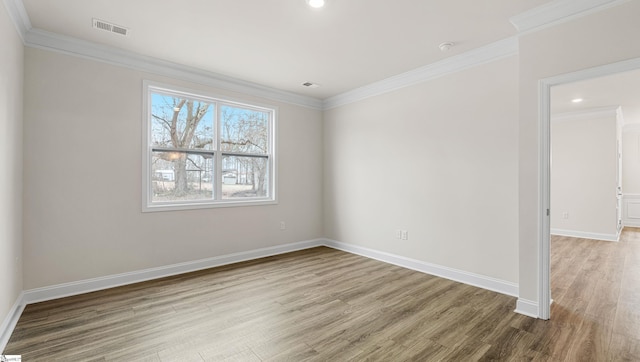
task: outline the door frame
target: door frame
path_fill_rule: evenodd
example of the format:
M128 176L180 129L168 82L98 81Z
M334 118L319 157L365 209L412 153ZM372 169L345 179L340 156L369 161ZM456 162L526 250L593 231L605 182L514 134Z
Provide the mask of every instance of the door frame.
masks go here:
M551 294L550 271L550 167L550 110L551 102L550 97L551 87L558 85L591 79L628 71L640 69L640 57L623 61L542 79L539 82L539 194L539 211L538 256L538 319L550 319Z

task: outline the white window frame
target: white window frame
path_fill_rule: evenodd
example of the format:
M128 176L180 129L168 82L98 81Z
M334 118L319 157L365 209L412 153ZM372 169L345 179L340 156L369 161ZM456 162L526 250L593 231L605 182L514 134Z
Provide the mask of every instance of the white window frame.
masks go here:
M277 162L276 155L277 116L278 110L275 106L244 102L214 95L201 91L193 90L144 80L143 85L142 145L142 212L185 210L228 207L270 205L277 204ZM153 149L160 149L151 145L151 111L152 93L158 93L207 101L215 104L214 126L215 130L214 141L216 148L210 152L214 155L213 199L153 202L152 175L152 159ZM269 150L267 154L258 156L268 158L268 196L242 199L222 199L222 156L257 156L255 155L233 152L220 152L220 123L219 118L220 108L225 105L234 106L268 112L270 116L269 121Z

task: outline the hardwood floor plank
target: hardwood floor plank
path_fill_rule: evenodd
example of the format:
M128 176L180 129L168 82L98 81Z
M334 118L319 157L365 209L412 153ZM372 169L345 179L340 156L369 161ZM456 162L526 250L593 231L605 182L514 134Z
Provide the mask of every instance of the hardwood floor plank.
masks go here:
M300 251L27 306L3 353L22 355L25 361L330 361L364 360L399 361L523 360L533 361L639 361L640 355L640 229L626 229L619 243L552 236L551 270L553 303L549 322L514 314L515 298L484 290L324 247Z
M610 349L610 360L615 361L640 361L640 339L636 338L632 338L622 335L613 332Z

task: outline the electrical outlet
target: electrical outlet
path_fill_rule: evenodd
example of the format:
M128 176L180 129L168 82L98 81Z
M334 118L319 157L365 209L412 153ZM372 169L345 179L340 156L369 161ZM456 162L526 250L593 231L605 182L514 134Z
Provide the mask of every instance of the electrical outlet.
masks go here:
M406 230L402 230L401 233L401 240L408 240L408 231Z
M281 221L280 224L280 230L285 230L286 228L286 223L283 221Z
M568 219L569 217L569 216L568 212L563 212L562 214L562 218L564 219Z

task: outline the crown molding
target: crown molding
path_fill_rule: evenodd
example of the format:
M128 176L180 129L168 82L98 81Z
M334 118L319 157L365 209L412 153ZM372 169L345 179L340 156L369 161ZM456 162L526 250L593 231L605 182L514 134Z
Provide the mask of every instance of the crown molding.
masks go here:
M629 0L556 0L514 16L509 19L512 24L520 34L533 32L564 22L572 20L578 17L593 13L628 2Z
M191 82L273 100L320 110L322 109L322 101L316 98L300 95L245 81L200 69L130 52L123 50L86 41L38 29L32 29L26 33L25 42L26 46L59 52L120 66Z
M22 0L3 0L4 5L25 46L57 52L151 73L244 94L301 106L318 110L324 109L322 100L281 90L188 66L175 63L83 40L33 28Z
M94 43L38 29L33 29L22 0L3 0L11 18L26 46L54 51L161 75L205 85L320 110L326 110L405 87L513 55L518 54L518 43L515 37L502 40L474 50L431 64L334 96L323 101L316 98L300 95L210 72Z
M323 104L325 110L334 108L413 85L420 83L487 63L518 54L518 39L514 36L470 51L397 75L370 84L326 99Z
M24 43L27 32L32 29L32 26L22 0L3 0L4 5L7 10L8 14L14 25L20 37Z
M37 29L33 29L22 0L2 0L25 46L50 50L147 72L259 97L320 110L327 110L430 80L476 66L518 54L518 37L512 37L383 80L322 100L277 89L215 73L130 52ZM631 0L557 0L510 18L510 22L514 25L520 35L538 30L591 13L622 4Z

